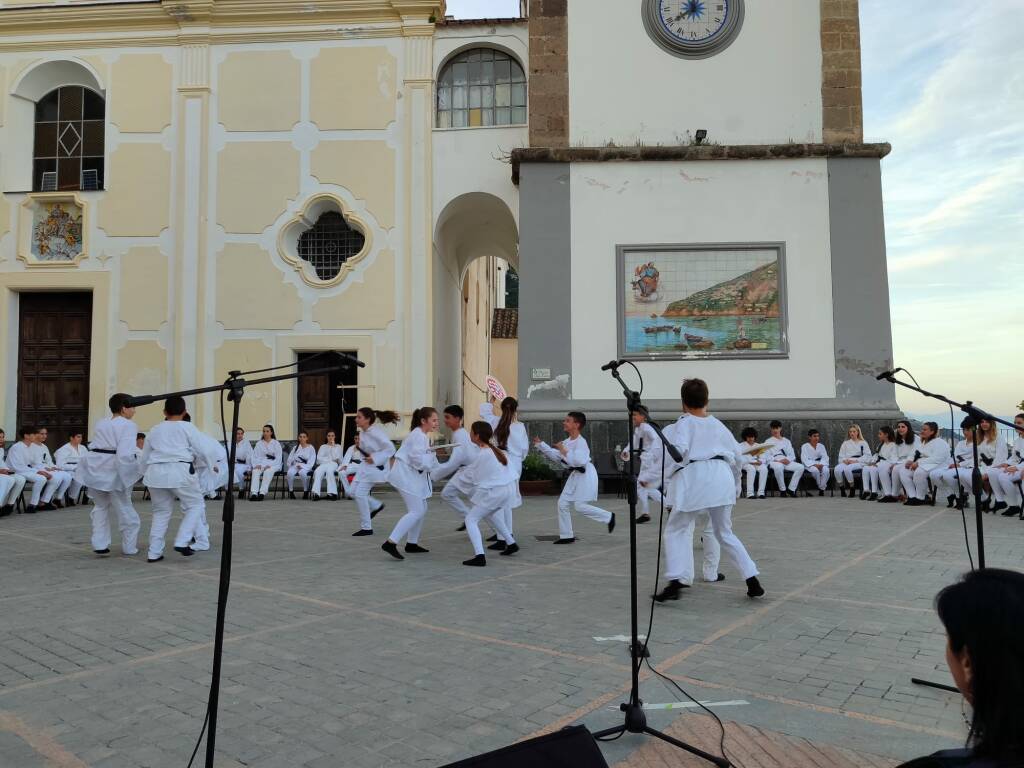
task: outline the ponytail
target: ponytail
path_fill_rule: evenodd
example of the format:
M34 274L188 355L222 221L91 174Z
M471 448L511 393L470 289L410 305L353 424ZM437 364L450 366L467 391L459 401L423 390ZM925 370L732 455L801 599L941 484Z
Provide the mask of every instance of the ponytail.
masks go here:
M491 441L494 433L490 424L484 421L475 421L471 427L471 432L492 451L501 465L507 466L508 462L507 458L503 451L494 445Z
M508 441L511 425L516 415L518 407L518 402L515 398L508 396L501 401L501 416L498 424L494 431L494 434L498 447L504 450L508 450Z
M393 410L378 411L368 407L362 407L357 410L372 424L379 420L384 424L394 424L399 422L399 415Z
M430 406L423 406L413 411L411 420L410 431L414 430L422 425L422 421L429 418L437 413L436 409Z

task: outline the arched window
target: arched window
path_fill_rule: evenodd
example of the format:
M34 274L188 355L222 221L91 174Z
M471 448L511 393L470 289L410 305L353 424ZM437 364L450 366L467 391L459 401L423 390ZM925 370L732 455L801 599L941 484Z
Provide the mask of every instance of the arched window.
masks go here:
M527 120L527 85L523 68L513 57L501 51L488 48L466 50L455 56L446 63L440 75L437 88L436 123L437 128L458 128L525 124Z
M82 190L104 189L104 157L105 103L103 97L89 88L74 85L60 87L49 92L36 103L33 163L33 191Z
M329 281L336 277L346 261L359 253L364 248L365 238L363 234L350 226L341 213L329 209L319 216L314 226L302 233L298 240L297 249L299 257L311 264L320 280Z

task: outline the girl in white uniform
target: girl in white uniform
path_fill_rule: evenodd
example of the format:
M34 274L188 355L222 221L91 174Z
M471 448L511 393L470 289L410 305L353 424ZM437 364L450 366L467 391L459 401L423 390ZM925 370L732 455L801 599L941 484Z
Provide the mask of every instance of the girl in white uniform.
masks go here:
M268 491L274 475L282 469L283 451L281 444L277 441L273 426L268 424L263 426L261 439L253 448L250 463L251 478L250 493L250 501L263 501Z
M838 461L834 473L840 487L841 496L846 497L848 491L851 498L855 495L855 475L860 473L864 465L868 461L872 454L871 448L863 437L860 425L853 424L848 428L848 439L843 442L839 450ZM862 491L862 498L867 498L867 494Z
M16 501L21 497L26 481L24 477L16 473L7 465L5 457L5 432L0 428L0 517L8 516L13 513Z
M514 492L508 506L503 512L506 529L514 530L512 514L512 510L521 507L522 501L518 485L522 470L522 464L531 447L525 426L518 419L518 402L514 397L508 396L500 403L500 417L493 413L494 397L489 398L489 403L481 406L481 418L493 427L494 433L494 440L499 449L505 452L509 462L510 471L515 480ZM499 533L494 545L488 548L500 550L505 546Z
M1003 513L1004 516L1020 515L1022 509L1021 480L1024 475L1024 412L1014 417L1014 423L1017 427L1016 433L1017 437L1008 453L1006 461L1001 464L995 463L989 473L989 479L997 502L1005 502L1009 505Z
M980 421L978 442L980 466L985 493L984 502L986 511L999 512L1007 508L1006 502L997 498L995 504L991 505L991 496L994 495L991 480L991 470L995 467L1006 463L1008 456L1008 447L1005 441L1000 438L996 423L984 419Z
M428 405L413 411L411 430L403 441L393 460L388 481L401 495L407 511L397 522L381 549L397 559L405 559L398 551L398 544L406 538L405 553L425 553L429 551L418 544L427 511L427 501L433 493L430 474L439 464L430 444L429 434L439 429L439 419L436 409Z
M328 430L326 437L327 442L320 447L316 455L316 465L310 490L313 500L318 501L321 497L321 492L326 477L327 499L334 500L338 499L337 476L338 470L343 458L343 448L336 443L336 434L334 430Z
M287 471L286 475L289 494L289 499L295 499L294 484L296 476L300 477L303 487L303 499L309 499L309 476L316 459L316 453L312 445L308 441L308 434L303 431L298 433L298 441L289 454L287 462Z
M476 454L470 469L476 490L472 497L472 507L465 516L467 533L474 549L474 557L462 562L467 566L487 566L479 523L482 519L490 519L507 545L500 553L504 557L520 551L512 533L505 525L503 511L510 503L518 481L513 479L511 467L505 453L492 444L493 430L486 421L476 421L471 428L471 438Z
M357 450L361 460L353 486L354 497L360 516L361 529L352 536L367 536L373 534L371 519L384 508L383 504L371 496L371 492L376 484L387 482L390 460L395 454L395 447L381 424L398 423L398 414L392 411L376 411L367 407L358 409L354 421L361 433L360 442Z
M77 469L77 465L87 452L87 448L82 443L84 435L80 432L69 435L69 442L59 448L54 455L55 464L59 469L72 475L72 479L67 491L68 499L66 503L70 506L74 506L83 486L80 482L74 479L74 475Z
M343 490L344 495L348 498L352 498L353 494L353 484L356 472L362 461L361 456L358 452L360 441L360 436L358 432L354 436L354 442L346 451L338 465L337 474Z
M954 447L950 463L942 471L938 473L937 494L945 493L947 500L947 508L956 505L957 509L967 508L968 502L968 496L972 488L972 477L974 464L973 453L973 444L977 436L976 431L967 419L962 423L963 437Z
M882 499L883 503L893 503L898 502L900 496L904 495L901 470L909 462L913 461L915 456L919 453L921 446L920 438L915 434L909 421L903 420L897 422L896 433L896 461L891 470L892 496Z
M598 475L592 462L588 443L580 433L586 422L586 417L582 412L570 411L563 421L563 427L568 435L567 439L552 447L537 437L533 443L543 455L571 471L558 500L559 537L554 544L570 544L575 542L571 514L573 509L591 519L606 524L610 534L615 528L615 515L590 503L598 498Z
M864 488L869 500L884 501L892 495L892 482L891 469L896 460L897 447L895 441L895 431L887 425L880 428L877 435L879 442L878 450L872 455L864 466L862 473L862 479Z
M706 413L709 396L707 384L701 379L690 379L683 382L681 393L684 409L688 415L673 425L670 439L682 456L682 468L674 475L667 493L673 509L664 532L667 586L654 598L660 602L670 599L677 599L684 586L681 580L687 561L692 566L692 539L684 537L685 531L691 530L696 517L703 511L709 514L716 539L746 582L748 597L762 597L765 592L757 577L758 570L742 543L731 530L731 512L736 500L736 478L739 472L740 456L735 438L720 421Z
M240 489L243 487L245 475L249 470L253 452L252 445L245 437L245 431L240 427L235 431L236 454L233 477L234 486Z
M916 458L902 465L899 470L902 482L907 492L906 506L916 506L925 504L928 495L929 481L936 483L940 480L936 473L941 474L948 465L951 454L949 444L938 436L938 425L934 422L925 422L922 428L920 447L915 453Z

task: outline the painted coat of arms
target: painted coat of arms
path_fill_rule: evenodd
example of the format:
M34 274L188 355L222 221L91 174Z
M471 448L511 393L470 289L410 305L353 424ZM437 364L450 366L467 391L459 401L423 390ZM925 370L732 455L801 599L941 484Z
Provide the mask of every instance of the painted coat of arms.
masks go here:
M35 210L33 218L31 253L35 260L48 262L73 261L81 255L83 247L82 210L71 202L56 202L39 205Z

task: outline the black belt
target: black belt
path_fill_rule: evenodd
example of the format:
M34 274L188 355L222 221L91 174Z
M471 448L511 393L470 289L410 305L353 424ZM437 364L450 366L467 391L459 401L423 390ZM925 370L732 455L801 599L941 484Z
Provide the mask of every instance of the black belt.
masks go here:
M994 462L994 457L990 457L980 456L981 462L987 466L991 466Z
M720 461L728 463L728 457L721 455L717 455L708 458L700 459L690 459L688 464L683 467L684 469L688 466L694 463L699 462L716 461Z
M585 473L587 465L580 467L575 467L567 464L565 465L569 470L576 471L581 473Z
M116 455L117 453L116 449L106 449L90 448L89 451L95 453L103 454L108 455Z

